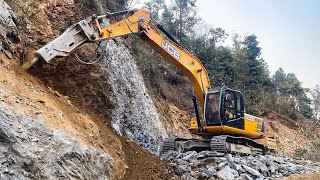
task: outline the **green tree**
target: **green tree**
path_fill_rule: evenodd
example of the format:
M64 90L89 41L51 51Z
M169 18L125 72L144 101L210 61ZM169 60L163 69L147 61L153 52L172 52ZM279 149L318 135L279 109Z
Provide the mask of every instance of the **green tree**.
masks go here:
M176 29L175 19L173 18L174 16L173 11L166 6L165 6L162 14L161 15L161 20L160 22L163 27L171 34L174 35L176 34L176 31L177 27Z
M275 73L272 78L273 83L276 87L277 93L277 99L276 108L277 112L281 113L290 117L291 118L298 118L299 114L303 116L303 117L310 118L313 116L313 111L311 107L311 101L307 96L306 94L307 90L305 90L301 87L301 83L298 79L295 74L291 73L286 74L284 70L280 67ZM289 104L287 103L290 102Z
M185 36L188 36L190 32L194 31L192 30L193 26L197 23L198 19L196 17L196 5L195 7L196 0L174 0L175 3L172 9L176 13L177 29L178 27L177 35L176 35L180 42L183 43L182 41Z
M272 78L273 78L273 82L278 86L282 83L285 82L286 78L286 74L282 68L279 68L275 73Z
M224 29L217 27L219 28L210 28L209 32L208 43L211 45L215 45L220 42L224 42L228 35Z
M200 36L194 37L196 38L191 39L191 46L193 51L197 56L201 56L204 63L205 61L206 63L206 55L207 57L210 53L211 54L215 52L211 50L213 50L216 48L216 44L220 42L224 42L228 35L222 28L212 28L212 26L209 30Z
M241 37L240 35L236 33L236 34L233 35L232 38L233 43L232 48L232 49L235 54L240 52L242 48L242 44Z
M280 95L284 97L296 97L300 95L304 92L301 86L301 83L297 78L295 74L291 73L286 74L282 68L279 68L275 73L272 78L273 78L273 81L276 86L277 90L279 94Z
M217 48L213 47L215 46L210 46L209 48L205 49L205 50L200 56L208 72L213 85L218 86L222 84L233 87L235 79L235 68L234 59L232 54L230 50L226 48L221 46Z
M262 103L267 94L267 91L272 88L268 87L272 84L269 74L268 67L264 60L259 57L261 53L261 48L258 43L257 38L254 34L245 37L243 41L239 47L238 39L234 38L234 44L238 44L234 49L235 50L235 56L237 59L237 87L243 91L246 97L247 105L247 110L252 113L258 113L263 107Z
M306 118L312 118L313 116L313 109L311 107L311 99L307 97L306 93L305 92L301 93L298 97L298 109L300 114Z
M287 94L290 96L294 97L298 97L298 96L303 94L304 92L302 87L301 86L301 82L297 79L296 75L292 73L288 73L286 77L286 82L287 88L286 86Z
M148 9L151 13L153 18L157 21L160 21L161 19L161 15L160 13L166 9L167 9L167 7L165 3L165 0L151 0L144 3L144 8Z
M244 42L242 43L245 45L245 49L248 57L248 59L253 60L255 60L260 56L261 52L261 47L257 46L259 45L259 41L258 43L256 35L252 34L253 35L250 35L246 37L245 38Z

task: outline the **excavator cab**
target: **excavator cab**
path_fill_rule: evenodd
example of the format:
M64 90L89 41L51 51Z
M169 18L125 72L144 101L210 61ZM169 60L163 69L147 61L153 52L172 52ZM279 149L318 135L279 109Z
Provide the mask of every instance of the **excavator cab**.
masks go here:
M208 92L205 99L205 112L204 110L205 118L205 126L219 126L223 125L237 128L242 129L244 128L244 109L243 94L239 91L224 87L216 88Z
M203 137L203 140L188 140L178 139L179 143L178 144L185 149L191 150L200 149L209 149L213 151L224 152L235 152L247 154L260 154L264 152L268 149L272 150L276 149L275 139L270 136L265 136L264 125L264 119L244 113L244 101L243 94L239 91L224 86L222 87L212 89L207 92L204 97L204 109L200 127L195 118L192 119L189 129L191 133L199 135Z

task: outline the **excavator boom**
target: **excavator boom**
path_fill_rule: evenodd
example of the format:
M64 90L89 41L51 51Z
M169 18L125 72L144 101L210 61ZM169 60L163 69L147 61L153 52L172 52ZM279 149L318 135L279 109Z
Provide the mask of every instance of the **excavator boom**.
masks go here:
M85 43L100 41L106 40L131 34L136 34L169 61L181 70L189 79L193 87L197 99L202 110L204 109L204 98L206 93L210 87L210 83L207 72L199 59L188 51L186 50L159 25L153 20L149 11L143 10L127 10L129 11L124 11L107 14L108 15L98 16L94 15L71 26L62 34L54 40L50 42L35 52L36 59L33 61L32 65L39 59L43 59L48 63L53 59L59 57L67 57L80 46ZM112 24L109 24L110 18L121 16L127 16L123 19ZM203 124L200 120L200 116L198 113L197 117L199 126Z

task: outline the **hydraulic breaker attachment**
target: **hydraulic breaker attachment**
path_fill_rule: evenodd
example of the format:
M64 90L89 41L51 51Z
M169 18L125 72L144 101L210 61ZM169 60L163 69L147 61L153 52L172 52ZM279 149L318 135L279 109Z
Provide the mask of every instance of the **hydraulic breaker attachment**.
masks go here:
M136 10L126 10L128 11L123 11L111 13L105 15L99 16L94 15L86 19L74 24L67 29L64 33L35 52L35 58L27 65L26 69L30 68L34 64L41 59L45 60L48 64L53 58L66 57L68 56L76 49L83 44L89 42L101 41L104 35L101 30L100 21L102 19L107 19L123 15L129 16L138 11Z
M33 61L33 65L37 60L42 59L46 61L48 63L53 59L57 57L66 57L68 56L75 50L84 43L88 41L93 41L96 39L97 35L93 28L90 25L90 21L86 20L83 20L69 27L64 33L35 52L36 59Z

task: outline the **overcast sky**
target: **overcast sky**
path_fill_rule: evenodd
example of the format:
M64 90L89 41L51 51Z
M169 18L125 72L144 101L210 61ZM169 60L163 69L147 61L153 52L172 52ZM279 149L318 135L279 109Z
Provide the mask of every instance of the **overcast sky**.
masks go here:
M280 67L284 69L286 73L291 72L296 74L299 80L303 82L303 87L311 88L320 83L320 0L197 0L198 13L202 19L216 27L220 27L226 30L228 34L238 33L243 36L252 34L256 34L262 48L262 56L267 62L272 74Z

